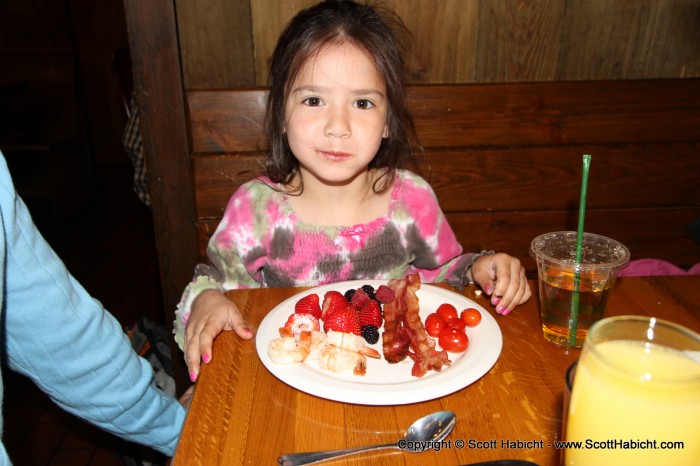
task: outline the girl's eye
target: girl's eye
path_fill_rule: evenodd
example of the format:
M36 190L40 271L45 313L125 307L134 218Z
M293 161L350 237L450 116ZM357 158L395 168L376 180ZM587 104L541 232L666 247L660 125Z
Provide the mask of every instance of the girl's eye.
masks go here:
M312 107L319 106L323 103L322 99L318 97L308 97L302 101L305 105L312 106Z
M355 102L355 106L358 108L363 109L369 109L374 108L374 103L369 100L365 99L360 99Z

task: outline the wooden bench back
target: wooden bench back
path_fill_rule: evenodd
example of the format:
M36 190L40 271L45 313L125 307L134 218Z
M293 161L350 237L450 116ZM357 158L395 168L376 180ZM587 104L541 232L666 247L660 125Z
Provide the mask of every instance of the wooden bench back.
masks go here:
M409 100L421 146L419 171L431 183L449 221L466 251L489 249L506 252L522 260L531 277L536 267L528 252L530 241L541 232L577 229L583 153L592 154L584 230L618 239L629 247L633 258L652 257L668 260L684 267L700 261L700 243L691 236L690 225L700 218L700 79L670 80L612 81L461 85L423 85L410 87ZM220 219L229 197L240 184L250 179L263 161L261 133L266 97L265 89L191 91L187 92L199 252L204 261L206 245Z

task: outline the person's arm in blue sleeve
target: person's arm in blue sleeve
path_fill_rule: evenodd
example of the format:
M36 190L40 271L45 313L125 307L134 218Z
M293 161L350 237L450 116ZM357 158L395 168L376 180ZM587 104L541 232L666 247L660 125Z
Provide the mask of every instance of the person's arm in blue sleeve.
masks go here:
M15 192L4 158L0 153L0 202L5 253L2 328L5 355L10 368L28 376L62 408L116 435L151 447L172 457L184 421L185 411L178 401L154 387L152 367L134 352L118 321L71 276L61 261L36 229L25 205Z

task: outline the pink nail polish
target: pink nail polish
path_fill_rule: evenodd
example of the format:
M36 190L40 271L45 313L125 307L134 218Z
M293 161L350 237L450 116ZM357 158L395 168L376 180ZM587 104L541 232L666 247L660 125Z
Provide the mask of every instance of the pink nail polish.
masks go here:
M202 355L202 358L203 362L207 363L211 360L211 356L208 354L206 353Z
M192 370L189 374L189 375L191 382L195 382L197 378L197 372L193 371Z
M509 314L512 311L509 309L505 309L505 311L503 311L503 315L505 316Z
M497 308L496 311L499 314L503 314L506 309L502 306L501 306Z
M492 284L488 284L490 285L487 285L486 290L485 290L487 294L489 294L493 293L494 289L494 286Z
M498 304L500 302L500 298L496 297L493 297L491 301L491 302L494 306Z

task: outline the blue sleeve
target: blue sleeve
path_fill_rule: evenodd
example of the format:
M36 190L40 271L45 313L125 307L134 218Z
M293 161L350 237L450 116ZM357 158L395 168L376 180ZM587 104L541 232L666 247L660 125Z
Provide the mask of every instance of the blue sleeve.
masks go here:
M172 455L178 439L185 413L184 409L176 400L154 387L152 367L133 352L129 341L116 319L75 280L36 229L24 204L15 192L4 158L0 155L0 202L6 259L4 268L3 321L4 350L10 368L28 376L63 409L123 438L150 446L168 455Z

